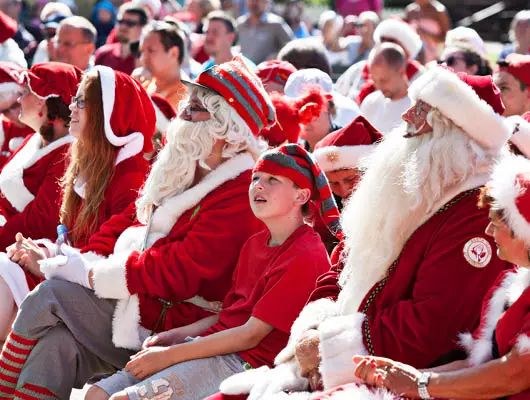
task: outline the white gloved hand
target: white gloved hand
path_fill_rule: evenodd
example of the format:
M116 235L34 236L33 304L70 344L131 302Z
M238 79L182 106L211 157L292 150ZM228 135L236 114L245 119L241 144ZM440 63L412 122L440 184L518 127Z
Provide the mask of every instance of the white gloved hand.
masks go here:
M74 248L63 243L60 248L61 255L39 261L41 271L47 279L60 279L76 283L87 288L91 288L89 278L90 268L88 262L78 249Z
M283 363L267 371L261 379L255 381L255 382L249 393L248 400L270 399L274 395L278 394L284 391L305 391L308 387L308 380L300 375L298 365L295 359L285 363Z

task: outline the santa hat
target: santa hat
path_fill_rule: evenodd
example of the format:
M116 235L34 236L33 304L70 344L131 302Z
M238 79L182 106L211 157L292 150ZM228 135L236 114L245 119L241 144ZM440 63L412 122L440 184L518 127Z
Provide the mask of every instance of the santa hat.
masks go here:
M486 149L497 151L505 144L510 134L508 126L501 115L504 111L499 89L493 83L491 76L473 76L462 73L456 74L445 68L437 66L430 69L412 83L409 89L409 96L415 101L422 100L438 110L462 129L474 140Z
M263 84L267 83L272 82L285 86L287 80L291 74L297 71L296 67L295 67L290 63L286 61L276 60L270 60L260 63L256 68L256 74L261 80Z
M352 100L333 90L333 83L331 77L321 70L313 68L298 70L290 75L285 85L284 90L286 96L293 98L299 98L305 94L312 87L317 87L325 94L330 95L335 106L336 114L333 118L333 122L342 127L346 125L359 115L360 111L356 103Z
M155 130L156 118L154 107L149 96L141 85L127 74L114 70L108 67L99 65L92 69L98 73L101 82L105 135L111 144L120 148L117 158L116 164L141 152L148 153L153 151L152 138Z
M347 126L329 134L322 139L316 144L313 154L321 167L325 172L346 169L358 168L361 159L367 156L370 152L374 150L377 142L381 140L382 134L374 127L362 116L358 116Z
M275 92L271 94L271 100L276 112L277 121L274 125L264 128L260 131L259 136L264 138L268 142L269 146L274 147L278 146L286 142L293 143L297 142L301 131L300 122L299 111L294 101L279 93Z
M447 32L445 42L445 47L444 54L449 54L456 51L471 51L484 57L486 53L484 42L478 33L474 29L460 26Z
M18 27L17 22L4 13L5 12L0 11L0 44L13 37L17 31Z
M524 241L528 245L530 245L530 160L512 154L504 156L494 168L490 181L487 185L488 189L488 193L494 200L494 206L503 211L503 217L508 226L514 231L516 237Z
M233 60L219 65L214 66L204 71L198 76L194 82L182 81L189 85L197 86L211 90L222 96L236 111L241 118L245 121L252 132L256 135L266 126L268 126L276 121L275 111L269 96L266 92L262 83L255 73L250 70L246 64L240 57L236 56Z
M516 115L507 117L506 120L507 123L511 132L510 141L525 157L530 158L530 111L520 116Z
M130 2L132 3L131 4L136 7L140 7L146 9L151 18L156 19L158 16L160 12L162 5L160 0L134 0Z
M416 58L422 47L422 42L419 36L410 25L399 19L391 18L381 22L374 31L374 41L377 43L381 43L386 38L398 42L408 54L408 57L412 59Z
M156 116L156 130L161 133L165 133L171 120L176 117L176 111L174 107L169 103L167 99L158 94L154 93L150 95L154 108Z
M510 54L506 59L498 62L499 67L501 71L505 71L512 75L526 86L530 88L530 55Z
M33 65L29 70L21 72L21 84L27 84L30 91L39 98L44 100L53 97L60 97L64 104L69 105L73 96L75 96L77 89L82 77L82 71L78 68L69 64L57 62L48 62Z
M254 172L262 172L287 177L300 188L311 190L311 199L315 204L320 212L322 219L333 234L339 238L342 234L340 226L339 216L339 212L329 184L325 175L318 164L306 150L296 144L286 144L281 146L267 151L261 155L253 169Z
M6 62L0 61L0 98L9 94L15 93L21 90L22 88L19 83L20 81L21 73L25 70L16 64L10 62Z

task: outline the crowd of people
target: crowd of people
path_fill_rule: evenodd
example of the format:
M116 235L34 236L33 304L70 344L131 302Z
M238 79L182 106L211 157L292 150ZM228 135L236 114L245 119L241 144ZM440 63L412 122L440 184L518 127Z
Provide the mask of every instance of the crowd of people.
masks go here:
M497 55L490 54L478 32L468 27L452 27L446 8L435 0L415 0L402 15L381 19L381 2L358 2L362 10L340 1L312 23L305 18L303 1L289 0L281 17L270 0L223 1L205 0L174 1L132 0L115 7L109 0L96 1L90 20L78 14L74 1L40 2L38 31L23 22L21 0L0 0L0 399L69 399L74 388L84 388L86 400L394 399L530 399L530 9L515 13L509 35L511 42Z

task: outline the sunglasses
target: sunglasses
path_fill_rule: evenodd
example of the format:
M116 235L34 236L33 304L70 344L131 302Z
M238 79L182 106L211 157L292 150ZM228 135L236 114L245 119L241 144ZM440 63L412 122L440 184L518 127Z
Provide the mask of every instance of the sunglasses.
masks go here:
M131 28L140 25L140 22L136 21L129 20L125 19L118 19L117 22L117 24L121 24Z
M444 63L448 66L451 67L457 63L458 61L462 61L465 62L465 58L462 56L455 55L451 55L444 60L442 60L441 59L440 64Z

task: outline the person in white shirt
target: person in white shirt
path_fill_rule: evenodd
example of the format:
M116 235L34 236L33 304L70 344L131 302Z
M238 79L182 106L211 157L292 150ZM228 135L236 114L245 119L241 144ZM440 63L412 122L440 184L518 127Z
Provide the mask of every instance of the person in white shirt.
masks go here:
M371 78L374 82L374 85L377 90L366 97L361 106L361 114L365 116L373 126L385 135L401 124L401 116L411 105L411 101L407 94L409 83L406 72L407 58L402 48L396 44L390 43L383 43L375 48L371 53L369 59L369 65Z

